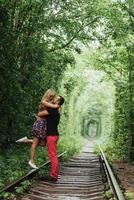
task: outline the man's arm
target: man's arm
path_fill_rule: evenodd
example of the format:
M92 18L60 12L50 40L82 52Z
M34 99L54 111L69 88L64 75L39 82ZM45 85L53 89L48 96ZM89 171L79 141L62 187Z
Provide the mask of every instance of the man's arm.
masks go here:
M53 104L46 101L42 101L41 103L46 107L53 108L59 108L59 105L57 104Z

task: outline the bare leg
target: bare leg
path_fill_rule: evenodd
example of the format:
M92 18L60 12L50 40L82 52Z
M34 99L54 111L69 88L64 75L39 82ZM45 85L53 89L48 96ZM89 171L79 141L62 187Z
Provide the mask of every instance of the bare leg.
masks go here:
M39 143L39 138L35 137L33 139L32 147L31 145L30 159L31 163L33 163L34 165L35 161L35 152L37 147Z
M27 139L29 138L25 139L21 141L19 141L19 143L32 144L33 143L33 139ZM43 146L44 147L46 145L45 138L44 141L39 142L41 143L38 143L39 146Z

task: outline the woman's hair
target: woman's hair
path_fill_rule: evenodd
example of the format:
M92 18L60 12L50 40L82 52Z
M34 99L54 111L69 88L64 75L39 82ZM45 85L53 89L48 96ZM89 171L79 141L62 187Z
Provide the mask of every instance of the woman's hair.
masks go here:
M45 101L43 100L50 102L52 102L54 99L56 95L56 94L55 90L51 89L48 89L43 96L41 100L41 101Z
M40 109L43 107L42 102L42 101L46 101L49 102L54 103L54 100L56 96L56 94L55 90L51 89L48 89L43 96L40 103L39 108Z

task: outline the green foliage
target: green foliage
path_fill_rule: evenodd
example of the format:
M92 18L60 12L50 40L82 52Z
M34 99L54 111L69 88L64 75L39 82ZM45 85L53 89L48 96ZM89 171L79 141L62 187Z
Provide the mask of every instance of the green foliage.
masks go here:
M25 192L29 189L30 189L31 183L30 181L26 180L22 182L21 182L19 186L15 188L15 191L11 193L12 192L4 192L0 194L0 199L4 199L3 198L6 200L14 200L18 199L18 196L24 195Z
M72 69L68 67L63 77L62 83L60 89L59 87L59 92L67 99L67 103L65 105L63 109L63 115L61 123L61 126L66 135L71 134L71 135L76 134L81 134L85 136L92 134L89 130L94 130L98 136L103 132L106 134L110 135L111 131L112 122L111 121L111 111L112 113L114 98L113 100L114 89L111 82L109 82L109 86L107 81L102 81L105 75L104 73L89 69L82 66L78 62L74 68ZM78 57L82 58L84 53ZM108 127L109 124L109 129Z
M133 120L134 116L134 106L133 102L134 94L134 81L133 83L134 78L133 61L134 55L133 51L134 47L134 39L133 35L134 31L133 26L134 21L133 8L133 0L131 1L110 1L110 10L106 4L106 9L103 16L103 26L101 29L100 33L97 34L98 46L94 52L90 57L90 61L95 68L100 70L104 70L113 82L115 86L115 110L113 118L114 124L113 132L110 137L109 142L109 147L111 151L116 158L125 159L134 159L132 150L134 145L134 124ZM112 148L110 148L111 144L112 139Z
M37 110L40 99L46 89L51 88L57 89L61 81L62 75L68 63L73 67L74 59L71 50L77 46L77 40L81 40L85 42L89 39L91 35L88 31L93 27L97 26L99 19L96 15L99 10L99 6L101 6L100 13L104 10L98 0L89 2L85 0L78 1L72 0L68 2L60 1L58 3L58 7L56 2L42 1L44 0L36 1L27 1L29 0L13 1L1 0L0 11L1 11L0 34L1 39L0 44L0 61L1 65L0 70L1 78L0 76L1 94L0 100L1 106L0 126L1 138L1 148L6 147L7 142L13 143L18 138L25 134L31 136L31 126L35 119L34 116Z
M125 160L125 159L129 158L130 154L131 145L131 141L130 122L130 101L129 97L128 84L124 82L119 85L118 84L118 88L116 92L116 101L115 105L116 109L114 115L115 127L114 132L112 137L114 142L114 152L118 152L118 156L123 159Z
M61 138L59 142L59 152L61 152L61 153L65 151L67 151L67 152L64 156L62 160L66 161L70 159L74 154L78 154L85 142L81 135L78 136L78 133L76 138L76 135L71 135L69 132L68 135L65 135L61 136Z
M20 186L15 188L15 192L19 194L22 194L26 191L24 190L28 190L29 189L31 185L30 181L26 180L22 182L21 182Z
M112 199L110 200L114 199L112 198L113 196L113 192L111 190L107 190L105 193L105 197L108 199Z
M0 199L9 200L16 200L15 194L13 194L9 192L5 192L0 194Z
M1 12L1 19L0 26L1 30L0 34L1 38L1 47L0 51L1 55L1 74L0 82L1 86L1 96L0 100L1 104L1 119L0 131L2 136L1 139L1 145L3 146L8 142L12 143L17 138L25 134L29 135L31 125L35 119L33 117L37 110L39 102L45 90L51 87L57 89L57 83L66 67L67 63L73 63L74 61L69 49L62 50L63 46L69 46L71 38L74 33L73 26L78 25L76 26L79 30L80 22L73 17L70 21L70 17L65 17L65 15L72 15L70 8L71 3L67 5L61 1L58 9L56 4L44 1L9 1L2 0L0 8ZM77 10L77 2L72 3ZM59 13L59 7L61 12Z
M134 193L127 191L126 190L125 195L127 200L132 200L134 196Z

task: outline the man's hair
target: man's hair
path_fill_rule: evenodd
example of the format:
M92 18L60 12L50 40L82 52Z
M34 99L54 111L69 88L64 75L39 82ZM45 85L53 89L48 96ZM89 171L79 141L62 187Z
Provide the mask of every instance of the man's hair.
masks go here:
M60 105L64 105L63 104L65 100L62 96L58 96L60 97L59 102Z

